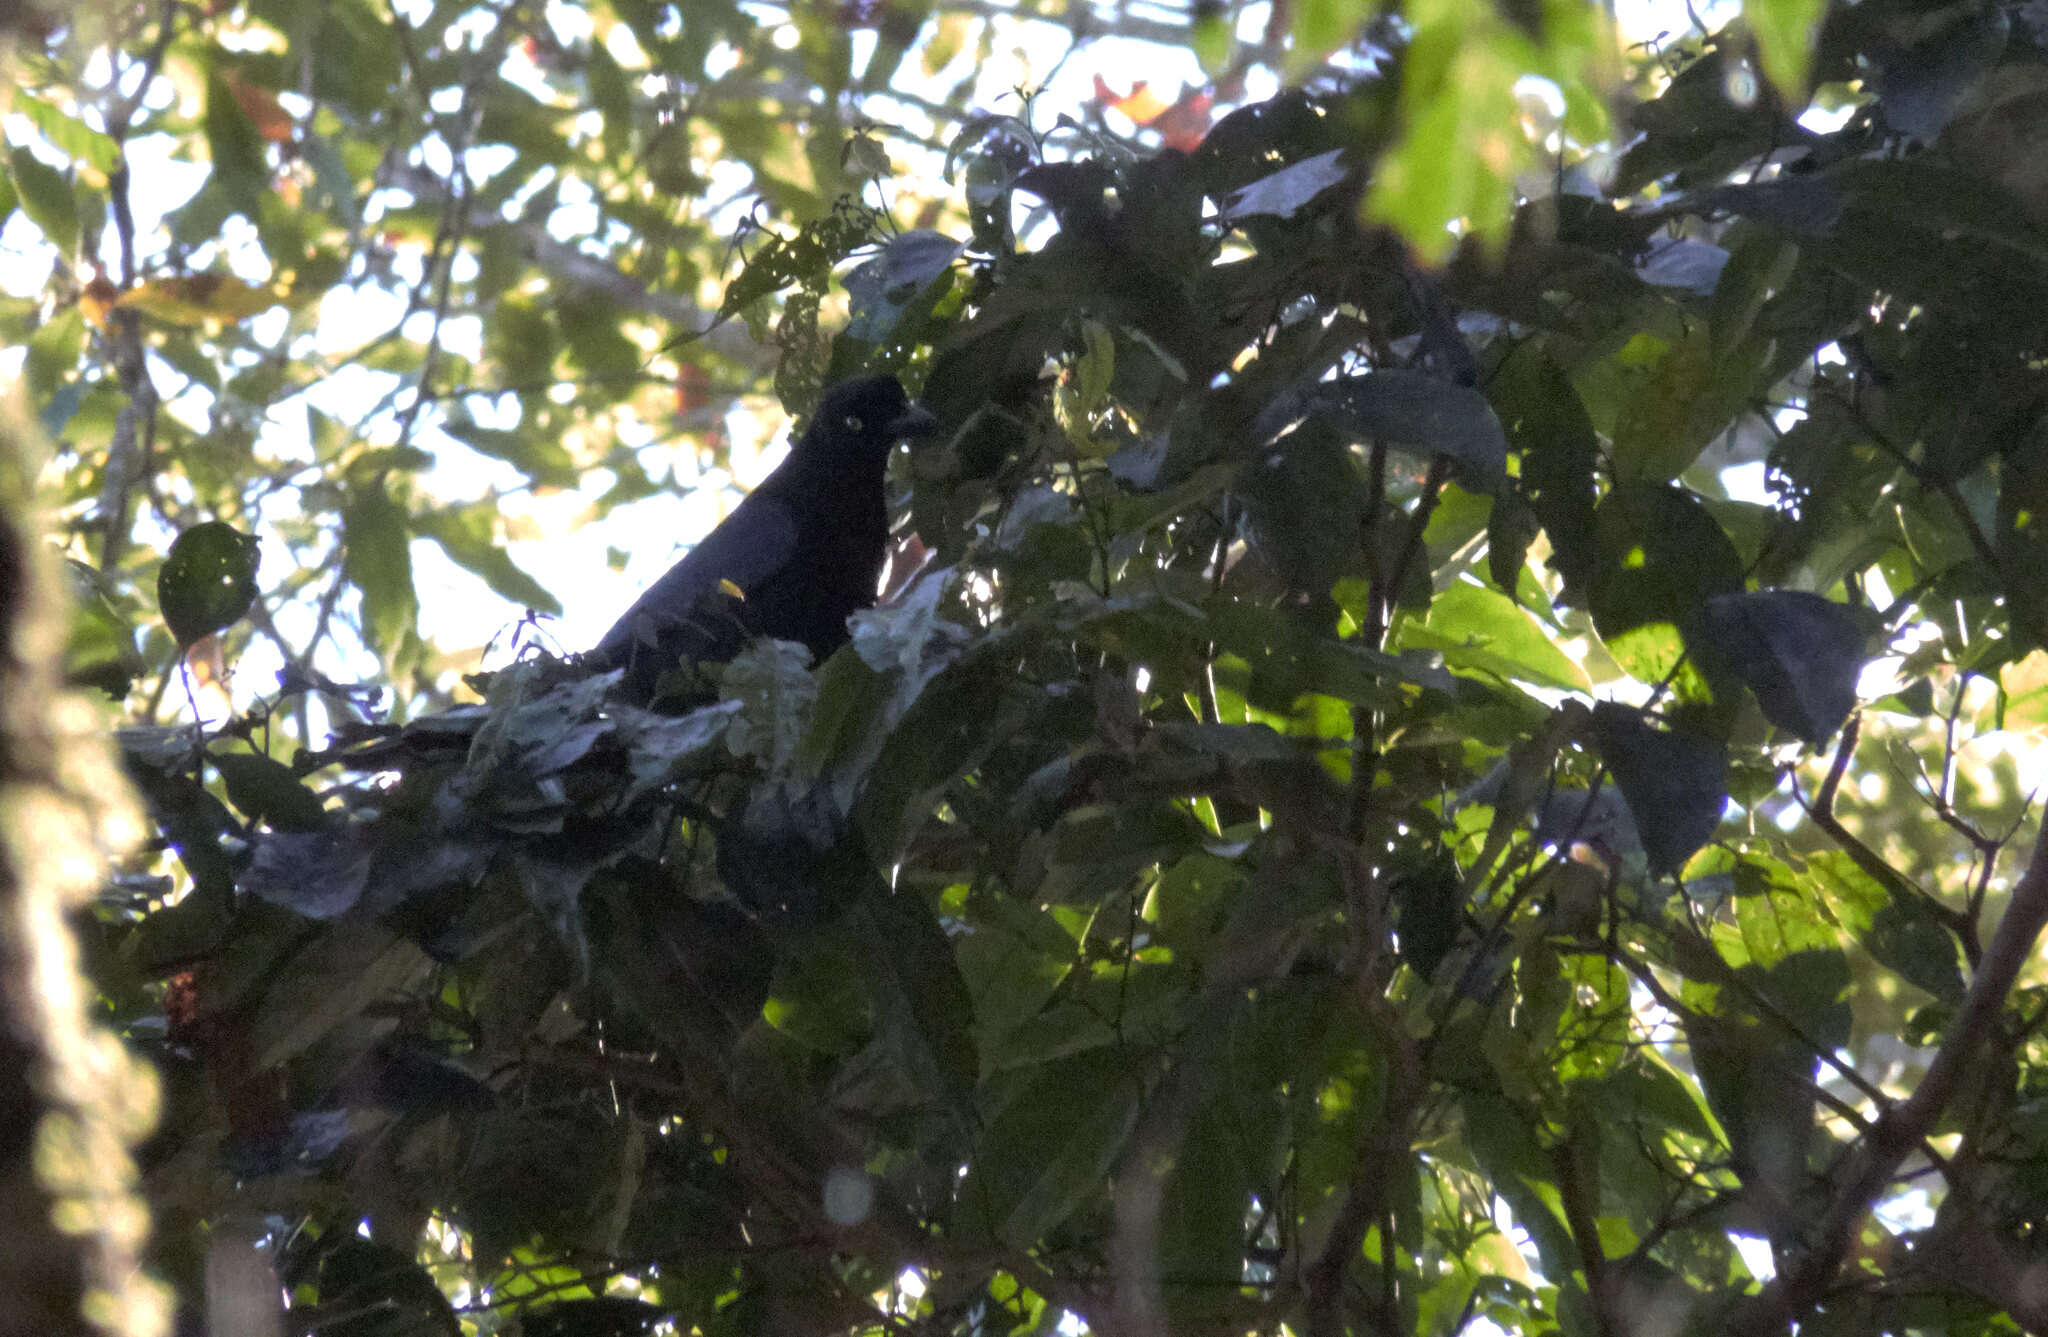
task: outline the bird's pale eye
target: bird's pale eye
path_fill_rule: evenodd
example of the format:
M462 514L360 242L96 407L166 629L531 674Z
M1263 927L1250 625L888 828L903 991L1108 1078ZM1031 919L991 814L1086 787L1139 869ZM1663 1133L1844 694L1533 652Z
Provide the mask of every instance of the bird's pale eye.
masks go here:
M843 420L843 425L848 432L857 434L863 431L863 422L857 415L848 414Z

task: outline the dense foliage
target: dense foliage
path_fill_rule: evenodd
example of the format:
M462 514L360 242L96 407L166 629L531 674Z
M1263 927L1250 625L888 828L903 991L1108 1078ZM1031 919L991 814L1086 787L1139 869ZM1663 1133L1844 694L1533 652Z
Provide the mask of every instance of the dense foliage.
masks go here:
M2037 1222L2048 1216L2048 995L2030 965L2048 893L2023 786L2048 652L2048 27L2037 4L1837 6L1806 45L1783 5L1621 62L1603 25L1573 6L1380 18L1325 64L1354 17L1309 4L1240 46L1211 6L1186 31L1216 81L1199 99L1074 110L891 90L990 56L998 19L966 6L749 9L616 2L580 30L523 11L332 2L49 29L3 203L63 256L45 294L10 305L82 596L71 668L127 713L120 744L160 830L83 927L106 1014L160 1070L165 1116L144 1158L161 1268L196 1304L208 1227L259 1220L304 1332L916 1332L1359 1333L1999 1333L2048 1325ZM831 378L897 371L944 427L897 462L894 593L826 664L764 641L726 668L717 705L652 714L518 626L456 705L455 668L418 616L414 539L542 613L568 593L505 556L517 494L583 487L597 513L658 490L649 461L721 442L715 406L767 379L799 416ZM135 227L125 153L149 136L204 147L212 170L156 238ZM330 346L320 313L383 297L389 328L360 347ZM285 671L228 714L220 676L256 645ZM760 205L738 237L704 195L737 164ZM1278 56L1300 83L1231 110L1249 71ZM941 179L891 179L922 140ZM452 498L451 461L502 481ZM350 682L375 651L395 691Z

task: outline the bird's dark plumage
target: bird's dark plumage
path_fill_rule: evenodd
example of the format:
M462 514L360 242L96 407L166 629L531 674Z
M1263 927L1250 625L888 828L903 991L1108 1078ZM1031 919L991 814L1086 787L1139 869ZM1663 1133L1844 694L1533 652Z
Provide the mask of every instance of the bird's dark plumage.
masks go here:
M827 390L812 421L785 459L727 518L643 594L603 637L589 657L603 668L625 668L627 695L644 702L654 696L662 676L682 664L728 660L750 637L763 636L802 642L819 661L848 639L847 616L873 603L888 544L884 480L888 455L896 442L930 429L934 418L911 402L896 377L883 375L845 381Z

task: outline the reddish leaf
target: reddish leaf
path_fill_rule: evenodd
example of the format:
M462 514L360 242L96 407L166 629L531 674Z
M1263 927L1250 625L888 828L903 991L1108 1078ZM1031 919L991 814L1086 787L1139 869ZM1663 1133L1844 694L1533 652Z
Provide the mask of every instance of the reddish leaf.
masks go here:
M1148 126L1159 133L1167 147L1190 153L1199 145L1210 127L1214 99L1209 93L1189 87L1178 99Z
M1149 89L1147 81L1141 80L1135 82L1127 94L1115 94L1101 77L1097 75L1094 80L1096 97L1108 108L1118 111L1140 126L1148 125L1168 111L1170 105Z
M251 122L262 139L275 143L290 143L295 137L295 125L292 117L282 106L275 91L261 86L230 79L227 84L234 100Z
M710 404L709 385L709 376L700 365L693 363L683 363L678 369L676 377L676 412L680 415L688 415L706 408Z
M1160 134L1167 147L1185 152L1193 150L1201 141L1211 124L1212 95L1194 87L1185 88L1173 103L1169 103L1150 90L1146 81L1135 81L1127 94L1116 94L1098 74L1094 80L1096 97L1108 108L1116 110L1138 125Z

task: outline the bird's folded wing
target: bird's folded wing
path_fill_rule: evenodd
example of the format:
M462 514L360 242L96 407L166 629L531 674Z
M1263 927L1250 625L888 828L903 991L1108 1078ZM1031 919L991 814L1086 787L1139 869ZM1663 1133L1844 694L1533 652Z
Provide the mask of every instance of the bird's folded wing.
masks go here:
M756 494L751 496L648 589L608 631L592 653L609 665L625 664L637 650L656 650L667 659L711 657L729 634L717 630L717 619L703 616L728 582L742 594L771 577L797 556L798 530L790 509L774 497Z

